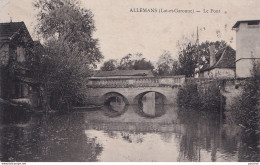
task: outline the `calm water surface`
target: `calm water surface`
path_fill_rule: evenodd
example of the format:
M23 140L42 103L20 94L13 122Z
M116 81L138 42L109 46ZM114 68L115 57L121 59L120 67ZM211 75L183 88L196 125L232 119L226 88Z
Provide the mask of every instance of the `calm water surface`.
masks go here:
M228 125L217 113L199 112L196 109L192 110L179 109L175 106L162 105L156 94L151 94L141 99L139 105L135 105L127 106L118 99L113 100L103 108L98 110L85 112L79 111L68 114L33 115L25 120L1 125L0 130L0 160L3 161L259 161L259 137L254 134L248 134L244 132L236 127ZM151 97L156 99L151 101Z

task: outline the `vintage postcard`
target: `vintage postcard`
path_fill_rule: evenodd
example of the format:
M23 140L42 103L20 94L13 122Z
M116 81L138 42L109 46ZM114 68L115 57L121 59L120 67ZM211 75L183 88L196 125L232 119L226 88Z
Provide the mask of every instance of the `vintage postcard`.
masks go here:
M260 121L260 1L254 0L104 0L0 0L0 161L8 163L13 162L249 162L256 165L260 160Z

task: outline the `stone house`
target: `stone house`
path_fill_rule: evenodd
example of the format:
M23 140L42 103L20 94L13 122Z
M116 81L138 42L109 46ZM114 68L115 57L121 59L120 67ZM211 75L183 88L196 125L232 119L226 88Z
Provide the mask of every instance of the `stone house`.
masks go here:
M10 22L8 23L0 23L0 85L0 98L7 100L14 100L18 101L21 100L25 101L29 103L34 107L39 106L39 85L32 77L32 72L31 65L36 62L40 58L37 58L37 54L34 54L34 49L39 46L39 42L33 41L28 31L24 22Z
M235 65L235 61L236 57L235 52L230 53L229 49L233 49L231 47L227 46L218 52L216 52L221 54L221 55L218 61L216 61L215 47L216 46L212 45L210 47L210 64L207 64L202 67L198 73L197 71L197 77L200 78L235 78L235 70L236 66Z
M239 78L243 78L250 77L251 75L251 71L253 67L253 64L257 62L260 63L260 20L245 20L243 21L237 21L233 27L233 30L237 31L236 32L236 77Z

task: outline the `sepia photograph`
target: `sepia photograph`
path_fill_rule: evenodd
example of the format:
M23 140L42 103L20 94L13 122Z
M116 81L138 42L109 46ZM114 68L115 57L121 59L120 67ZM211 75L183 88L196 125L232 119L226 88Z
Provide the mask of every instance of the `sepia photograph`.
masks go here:
M0 0L0 162L4 165L13 165L12 162L38 163L43 162L170 162L176 163L189 162L242 162L253 165L259 165L260 159L260 0L109 0Z

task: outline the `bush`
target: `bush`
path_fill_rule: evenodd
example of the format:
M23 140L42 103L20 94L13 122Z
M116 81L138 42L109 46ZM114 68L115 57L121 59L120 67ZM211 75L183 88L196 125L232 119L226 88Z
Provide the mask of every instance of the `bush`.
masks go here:
M223 103L224 99L220 92L220 86L218 81L213 81L215 82L210 82L206 88L205 86L205 92L199 92L200 96L201 105L200 109L204 110L208 110L219 111L220 108Z
M248 131L251 131L258 130L258 126L260 125L259 118L260 120L260 69L259 64L255 65L252 71L252 73L253 77L251 78L246 79L244 86L243 84L243 89L242 94L235 99L236 100L232 105L230 109L228 110L226 115L229 120L238 125L242 127Z
M234 121L237 124L247 129L252 130L256 129L257 123L259 120L259 97L260 99L259 90L259 85L260 87L259 79L249 79L244 86L242 94L235 99L236 101L232 104L228 118L232 118L230 120Z
M180 89L177 95L177 102L179 106L186 108L195 108L199 107L200 104L199 95L197 88L197 84L195 82L191 81L189 81L182 87Z
M221 95L219 87L220 86L218 81L206 82L205 84L198 86L196 82L194 81L189 81L182 87L180 89L177 96L177 101L179 106L186 108L195 108L201 110L208 111L206 110L215 111L219 111L219 110L224 103L224 97Z

